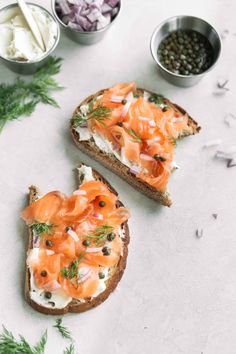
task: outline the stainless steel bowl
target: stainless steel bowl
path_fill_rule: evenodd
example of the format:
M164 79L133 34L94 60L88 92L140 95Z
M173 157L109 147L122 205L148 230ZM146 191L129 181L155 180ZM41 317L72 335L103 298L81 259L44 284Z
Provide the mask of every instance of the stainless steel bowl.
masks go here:
M66 34L68 35L68 37L75 41L75 42L86 45L90 45L98 42L103 39L103 38L107 32L117 19L121 11L121 4L122 0L120 0L119 6L119 10L115 17L111 22L110 24L99 30L95 31L90 31L84 32L70 28L64 23L62 21L57 14L55 7L56 1L57 0L51 0L52 9L54 16L61 26Z
M57 36L55 40L54 44L50 50L45 53L42 57L34 61L19 61L6 58L0 55L0 60L11 70L20 74L27 75L33 74L41 67L45 64L47 60L49 55L51 55L57 46L60 36L60 28L58 24L50 12L48 11L43 7L37 4L29 2L27 2L28 5L32 5L37 7L45 11L51 18L56 24L57 28ZM18 7L17 3L13 3L11 4L6 6L0 9L0 16L2 12L7 11L16 7Z
M199 82L207 72L209 72L215 65L220 56L221 50L221 40L219 35L215 29L207 22L203 19L191 16L176 16L168 19L163 22L157 26L152 35L150 45L151 53L154 59L158 66L161 73L166 80L175 85L185 87L193 86ZM213 62L210 68L200 74L192 75L182 75L174 73L165 68L160 62L157 53L159 45L164 38L171 32L177 30L194 30L200 33L207 38L212 46L214 54Z

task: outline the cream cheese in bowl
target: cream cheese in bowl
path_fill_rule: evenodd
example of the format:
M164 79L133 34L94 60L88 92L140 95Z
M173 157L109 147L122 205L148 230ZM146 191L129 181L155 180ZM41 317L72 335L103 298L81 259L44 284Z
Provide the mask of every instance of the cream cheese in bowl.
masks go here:
M53 46L57 38L58 31L56 22L53 19L45 10L40 7L32 5L29 5L34 18L37 23L45 44L46 52L45 52L40 48L22 14L20 9L17 7L9 8L2 12L0 16L0 54L3 58L18 61L36 61L43 57Z

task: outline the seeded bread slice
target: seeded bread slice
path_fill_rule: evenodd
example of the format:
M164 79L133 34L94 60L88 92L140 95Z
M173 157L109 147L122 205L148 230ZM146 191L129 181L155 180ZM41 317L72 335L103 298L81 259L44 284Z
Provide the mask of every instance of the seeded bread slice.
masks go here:
M128 224L126 221L122 226L122 231L123 251L121 256L117 265L112 267L109 272L110 276L106 282L106 289L100 294L97 297L85 299L85 302L81 302L77 299L73 299L67 306L61 309L55 307L49 308L41 305L32 300L30 293L31 288L30 285L30 276L31 276L29 268L26 263L25 284L25 297L30 306L39 312L49 315L60 315L65 314L69 312L78 313L86 311L93 308L97 306L106 300L110 294L114 291L122 277L123 274L126 267L126 263L128 254L128 245L130 240ZM95 170L92 170L94 178L101 181L106 184L109 190L116 195L118 195L114 188L110 185L108 181ZM34 186L29 186L29 203L33 202L37 199L40 194L38 188ZM33 235L31 227L28 228L29 233L28 252L33 248ZM117 208L123 206L122 202L118 200L117 203ZM81 183L79 174L78 173L78 187Z
M73 119L79 111L81 106L89 103L90 101L103 94L105 90L101 90L95 94L90 96L83 101L76 109L73 114L70 127L73 140L80 150L84 152L96 160L128 182L132 186L150 198L155 200L164 205L170 207L172 203L171 199L168 192L162 192L153 187L141 179L137 177L131 173L129 168L121 162L112 154L108 154L98 148L93 139L88 140L84 141L80 141L80 136L76 129L73 125ZM188 124L191 129L189 132L184 131L178 139L198 133L201 128L195 120L188 115ZM164 98L164 103L172 107L183 114L188 114L184 109L168 100L169 99ZM140 88L138 91L139 94L143 95L145 91L151 94L154 94L151 92Z

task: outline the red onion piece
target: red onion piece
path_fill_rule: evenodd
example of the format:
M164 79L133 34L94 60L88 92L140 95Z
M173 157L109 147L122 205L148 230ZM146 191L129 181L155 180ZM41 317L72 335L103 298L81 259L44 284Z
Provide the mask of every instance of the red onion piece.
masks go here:
M103 220L103 215L98 213L94 213L93 216L95 218L99 220Z
M101 252L103 247L87 247L86 250L86 252L91 253L96 253Z
M150 120L149 123L150 126L152 127L156 127L156 122L154 120Z
M43 290L49 291L53 291L57 290L61 288L61 285L55 280L53 280L45 284L43 288L45 289Z
M130 168L130 172L135 175L140 172L140 167L138 166L133 166Z
M85 281L89 278L90 278L91 274L91 269L88 267L81 267L80 269L79 267L78 275L79 275L78 279L77 283L78 281L78 285L79 284Z
M73 195L81 195L79 196L83 195L82 196L87 194L86 190L79 190L81 189L75 191L74 190Z
M153 157L150 156L146 154L140 154L140 158L147 161L154 161Z
M121 101L125 98L122 96L112 95L111 98L111 102L118 103L123 102Z
M110 6L114 8L115 7L119 4L120 0L107 0L106 3Z

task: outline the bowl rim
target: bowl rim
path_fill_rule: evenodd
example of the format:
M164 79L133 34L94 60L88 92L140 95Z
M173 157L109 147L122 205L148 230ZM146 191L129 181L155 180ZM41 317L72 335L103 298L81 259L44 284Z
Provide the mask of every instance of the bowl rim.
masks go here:
M190 15L175 15L164 20L156 26L151 36L150 44L150 48L151 54L153 58L156 63L161 69L167 73L172 75L173 77L186 79L196 77L200 77L212 70L218 61L221 55L222 49L222 41L218 31L216 29L212 24L205 20L199 17ZM154 55L155 51L159 48L155 48L154 43L154 42L156 35L165 24L175 19L179 19L180 18L190 18L198 20L198 21L203 22L212 29L215 33L219 42L219 50L213 63L208 69L201 73L197 74L193 74L187 75L177 74L169 70L163 66L160 62L158 58L159 57Z
M35 60L28 61L24 61L16 60L4 57L5 56L0 55L0 59L10 63L22 65L20 66L26 66L31 64L35 64L39 63L49 56L55 49L57 47L60 37L60 27L59 25L52 14L45 8L42 6L36 3L30 2L27 1L27 5L32 5L37 7L45 11L56 24L57 28L57 36L53 45L43 56ZM19 7L17 3L14 3L10 4L1 8L0 9L0 13L14 7Z
M62 27L74 33L84 34L85 35L89 35L103 32L104 31L107 29L115 22L119 15L121 11L122 5L122 0L119 0L119 10L112 21L104 27L98 30L94 31L82 31L71 28L64 23L59 17L57 14L55 7L56 0L51 0L51 6L53 14L55 18L59 23Z

